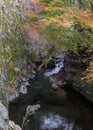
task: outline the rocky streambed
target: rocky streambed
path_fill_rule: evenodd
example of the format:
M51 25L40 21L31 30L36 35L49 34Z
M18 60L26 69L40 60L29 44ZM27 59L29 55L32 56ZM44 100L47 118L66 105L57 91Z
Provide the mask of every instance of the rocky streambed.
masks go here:
M60 62L57 62L57 66L55 66L53 70L49 69L47 71L43 70L42 70L38 72L38 77L33 81L34 80L30 80L30 86L27 87L27 89L28 93L26 95L22 96L16 100L10 103L9 108L9 113L10 119L14 121L22 127L22 125L23 127L23 130L92 130L93 128L93 114L92 109L93 111L93 105L91 104L84 98L78 93L72 89L71 88L71 84L67 84L65 83L66 81L65 77L66 73L64 71L60 66L64 67L64 62L61 58ZM35 107L36 113L34 113L28 116L26 121L28 122L24 125L24 127L23 124L24 118L26 115L26 111L28 106L31 106L34 104L35 105L40 105L39 109L36 108L38 107ZM46 75L46 74L50 74L51 71L51 76ZM30 110L34 110L32 106L31 108ZM53 76L52 74L53 71ZM58 68L59 66L59 70ZM55 75L54 73L55 71ZM57 75L56 73L57 71ZM58 73L59 71L59 75Z

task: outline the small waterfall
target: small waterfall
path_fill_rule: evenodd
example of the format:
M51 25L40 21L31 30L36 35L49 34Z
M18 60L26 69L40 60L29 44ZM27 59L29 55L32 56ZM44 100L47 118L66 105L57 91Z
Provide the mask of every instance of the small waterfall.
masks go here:
M58 73L64 66L64 56L63 55L60 55L53 57L52 60L54 63L54 65L55 67L49 71L48 71L43 74L47 77L49 77L53 75Z

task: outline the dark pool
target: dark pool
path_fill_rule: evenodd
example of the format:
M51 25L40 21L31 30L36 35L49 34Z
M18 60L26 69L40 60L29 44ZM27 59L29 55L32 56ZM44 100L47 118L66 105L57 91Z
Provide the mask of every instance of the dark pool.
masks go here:
M79 94L73 90L69 88L61 89L54 91L50 86L47 78L41 73L40 72L38 81L34 81L36 82L34 84L33 82L30 88L28 88L28 94L24 96L22 96L14 102L9 105L9 113L10 119L16 121L14 122L20 125L21 127L22 123L24 114L25 116L25 111L27 106L33 104L38 104L38 102L41 106L42 107L38 109L35 114L34 114L28 118L31 121L25 126L24 130L93 130L93 105L91 104L87 101Z

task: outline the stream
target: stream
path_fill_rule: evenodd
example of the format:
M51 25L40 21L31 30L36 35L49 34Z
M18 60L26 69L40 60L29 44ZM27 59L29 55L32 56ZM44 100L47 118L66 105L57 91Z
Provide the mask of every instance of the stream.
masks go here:
M22 126L23 117L24 117L26 112L26 108L28 105L39 104L40 104L41 107L37 110L35 114L31 115L29 118L30 122L25 126L24 130L93 130L93 105L91 104L83 98L80 94L76 92L68 86L67 87L63 89L53 90L50 85L47 77L45 75L44 77L44 72L39 72L37 81L31 82L31 86L29 87L28 88L28 94L23 96L21 96L9 105L9 113L10 119L14 121L21 126Z

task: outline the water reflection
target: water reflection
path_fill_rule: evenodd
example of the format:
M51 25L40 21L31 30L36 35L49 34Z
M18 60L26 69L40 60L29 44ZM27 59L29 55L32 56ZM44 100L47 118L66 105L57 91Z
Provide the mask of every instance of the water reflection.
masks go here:
M65 91L66 95L64 99L62 96L63 94L59 94L61 93L62 93L60 89L57 91L51 90L50 86L48 82L47 78L45 78L43 74L40 74L39 77L39 81L37 82L38 84L35 83L31 88L28 88L28 95L23 96L17 101L13 104L10 104L9 107L9 111L10 119L16 121L14 122L20 125L21 127L23 119L25 112L26 106L34 104L40 103L41 107L34 115L31 115L31 117L29 117L30 122L25 126L24 130L93 130L93 106L89 103L77 93L71 89L67 88L67 90L65 87ZM36 89L36 86L37 84L37 88ZM38 88L38 87L42 87L40 88ZM18 116L17 117L17 118L14 117ZM60 93L59 92L60 90Z
M67 119L62 117L58 115L49 114L44 116L43 116L41 120L42 120L41 126L41 130L47 130L45 129L50 130L55 130L53 129L60 130L83 130L78 126L74 124L76 123L68 121Z

